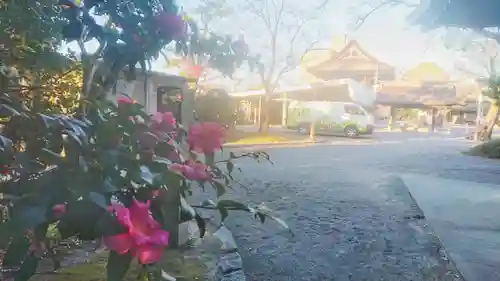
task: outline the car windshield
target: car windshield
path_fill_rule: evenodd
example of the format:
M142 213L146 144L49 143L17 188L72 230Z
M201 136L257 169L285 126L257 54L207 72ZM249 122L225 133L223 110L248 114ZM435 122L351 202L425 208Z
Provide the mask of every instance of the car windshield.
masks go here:
M365 113L362 108L356 105L344 105L345 111L346 113L354 115L361 115L361 116L365 115Z

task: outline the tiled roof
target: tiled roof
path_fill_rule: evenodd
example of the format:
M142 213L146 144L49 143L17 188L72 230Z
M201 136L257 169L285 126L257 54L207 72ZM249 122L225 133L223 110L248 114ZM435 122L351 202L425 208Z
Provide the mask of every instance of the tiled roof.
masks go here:
M416 85L400 83L396 84L383 85L376 93L376 103L380 104L393 105L420 106L431 106L450 105L459 104L462 102L457 98L455 86L449 85Z

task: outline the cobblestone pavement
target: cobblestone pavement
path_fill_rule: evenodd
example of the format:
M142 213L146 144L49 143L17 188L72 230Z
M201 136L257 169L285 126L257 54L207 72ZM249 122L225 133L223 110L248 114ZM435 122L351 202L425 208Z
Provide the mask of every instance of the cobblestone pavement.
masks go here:
M295 280L305 281L348 280L360 281L367 280L401 281L440 280L461 280L453 265L449 264L446 255L429 228L419 209L413 206L403 182L393 175L400 173L419 173L444 177L496 182L500 179L490 161L464 156L459 153L465 146L463 142L455 140L430 140L424 141L412 141L397 143L367 143L363 145L324 145L292 149L282 148L267 151L276 165L257 164L246 161L239 164L245 173L238 177L250 189L247 194L241 193L234 195L257 203L264 202L288 222L295 235L291 236L272 223L262 225L243 214L234 214L227 223L233 231L241 249L248 279L252 281L270 280L274 281Z

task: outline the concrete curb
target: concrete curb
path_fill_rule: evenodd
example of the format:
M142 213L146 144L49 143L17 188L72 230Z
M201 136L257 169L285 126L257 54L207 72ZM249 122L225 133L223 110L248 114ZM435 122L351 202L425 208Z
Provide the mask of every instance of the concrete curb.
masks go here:
M215 275L213 279L215 281L245 281L246 279L243 268L243 262L240 254L239 254L237 245L231 232L228 228L223 225L212 235L218 238L222 243L220 250L220 254Z
M210 222L206 223L209 230L205 238L199 240L199 231L195 221L191 221L182 224L182 237L185 237L183 244L191 248L208 248L212 253L199 258L205 259L205 263L210 270L209 276L207 278L214 281L245 281L246 279L243 268L243 262L238 250L236 242L231 232L227 227L223 225L213 231L211 227L215 226Z
M223 148L238 148L255 147L259 147L278 146L297 145L312 144L321 143L327 141L321 141L315 140L317 141L306 140L303 140L299 141L279 142L261 143L247 144L231 143L227 143L223 145Z
M437 131L433 132L427 128L423 128L409 129L404 130L400 128L394 128L391 130L390 130L387 128L377 128L373 131L376 133L389 133L387 132L394 133L410 132L417 133L432 133L449 134L451 133L450 129L437 129L435 130Z
M408 221L409 226L413 228L417 231L424 231L421 227L417 227L413 222L420 220L426 221L424 224L427 229L427 234L432 236L433 239L440 249L436 249L439 255L443 261L447 262L450 267L449 270L454 270L458 275L457 277L462 280L466 281L463 272L452 258L449 251L447 249L439 236L433 228L430 220L428 220L424 212L412 194L410 190L402 178L398 176L390 176L387 181L393 183L392 187L388 187L388 191L399 200L406 203L408 207L407 211L405 213L405 217Z

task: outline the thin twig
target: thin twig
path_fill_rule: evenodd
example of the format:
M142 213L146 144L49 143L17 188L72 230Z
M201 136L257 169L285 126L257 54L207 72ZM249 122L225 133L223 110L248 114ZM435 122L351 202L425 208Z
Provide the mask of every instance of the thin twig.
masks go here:
M370 16L382 8L388 5L405 5L408 7L415 7L419 5L413 5L409 4L404 0L384 0L377 5L369 11L369 12L358 18L354 27L354 31L355 31L361 27Z

